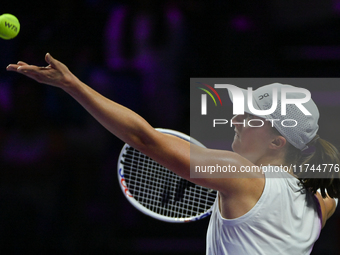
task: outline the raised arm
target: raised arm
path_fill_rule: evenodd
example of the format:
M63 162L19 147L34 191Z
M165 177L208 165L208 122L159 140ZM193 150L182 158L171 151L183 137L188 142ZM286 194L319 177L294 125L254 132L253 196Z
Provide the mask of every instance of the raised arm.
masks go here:
M154 133L153 128L142 118L138 115L130 110L106 98L95 91L85 84L80 81L77 77L73 75L65 65L53 58L50 54L46 54L45 60L50 64L46 67L38 67L33 65L29 65L23 62L19 61L18 64L10 64L7 68L8 71L16 71L25 75L41 83L47 84L58 87L64 90L76 100L94 117L107 129L122 140L139 149L143 149L143 146L151 141L143 140L151 135L149 134Z
M190 158L194 163L191 165L212 165L218 163L222 165L232 164L237 166L251 164L251 163L234 152L218 151L195 147L190 156L190 144L183 140L173 136L162 134L151 127L147 121L133 111L106 98L82 82L75 76L74 76L64 64L53 58L50 54L46 54L45 59L49 65L46 67L39 67L25 63L20 61L16 64L10 64L7 68L8 71L15 71L31 78L38 82L58 87L64 90L76 100L98 121L108 130L123 141L134 147L182 177L203 186L219 190L231 189L235 188L240 180L235 179L233 183L235 185L230 185L231 179L205 178L200 178L190 179ZM227 186L225 182L229 182Z
M139 115L125 107L114 102L103 96L82 82L75 76L74 76L64 64L57 60L47 53L45 59L49 65L46 67L39 67L20 61L16 64L10 64L7 68L8 71L15 71L31 78L38 82L58 87L64 90L76 100L98 121L108 130L123 141L127 143L146 154L155 157L155 146L161 146L160 140L163 144L170 143L176 148L182 148L180 153L187 156L181 157L181 164L188 166L189 163L183 158L188 158L188 154L189 150L188 143L179 139L174 139L170 136L166 136L156 131Z

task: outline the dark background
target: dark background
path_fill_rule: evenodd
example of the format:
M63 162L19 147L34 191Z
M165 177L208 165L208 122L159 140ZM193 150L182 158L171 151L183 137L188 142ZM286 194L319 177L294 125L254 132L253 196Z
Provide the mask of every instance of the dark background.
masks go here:
M143 1L142 5L135 8L129 8L135 1L86 0L34 1L17 0L1 2L1 13L10 13L17 16L21 24L20 34L13 40L0 40L0 254L205 254L205 237L208 220L185 224L172 224L156 221L140 213L127 202L119 188L116 175L117 159L122 143L98 124L75 102L65 93L58 89L39 84L19 75L5 72L6 65L22 60L34 65L45 65L44 56L47 51L67 65L80 79L108 97L129 107L141 114L154 126L170 128L189 133L189 77L338 77L340 64L340 2L335 0L289 1L284 0L260 1L206 1L202 0L164 1L167 5L153 8L158 1ZM317 99L321 115L321 123L328 123L320 128L320 136L340 146L338 109L340 105L340 88L336 84L307 87ZM313 254L339 254L339 233L340 219L338 210L329 221L315 246ZM108 59L117 41L122 48L118 51L129 64L114 65ZM147 41L134 39L133 32L144 31L145 27L152 28ZM152 17L150 23L138 23L137 29L133 30L134 18L146 14ZM110 41L110 28L115 26L122 31L119 38ZM137 58L136 51L146 49L142 58ZM169 19L173 27L166 25ZM120 22L114 19L123 16Z

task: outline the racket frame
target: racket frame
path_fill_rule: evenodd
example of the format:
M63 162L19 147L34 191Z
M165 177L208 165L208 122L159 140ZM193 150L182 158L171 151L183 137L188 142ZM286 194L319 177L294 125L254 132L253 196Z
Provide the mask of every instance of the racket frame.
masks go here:
M126 151L128 147L129 148L132 146L125 144L122 149L119 156L118 163L118 178L121 189L124 195L129 202L137 209L143 213L149 216L162 221L173 223L180 223L196 221L204 218L210 215L212 211L212 206L204 212L194 217L189 217L177 218L165 216L154 212L141 204L133 197L128 188L125 179L123 170L124 166L122 162L120 162L124 159L123 155ZM190 142L201 147L205 147L204 145L195 139L183 133L170 129L156 128L157 131L167 134L173 135Z

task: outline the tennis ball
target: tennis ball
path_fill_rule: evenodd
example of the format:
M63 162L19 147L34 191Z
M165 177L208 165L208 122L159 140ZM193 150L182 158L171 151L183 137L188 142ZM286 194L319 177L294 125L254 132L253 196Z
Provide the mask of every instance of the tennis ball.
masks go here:
M4 14L0 16L0 38L7 40L12 39L17 36L20 30L20 24L18 20L14 15L8 14Z

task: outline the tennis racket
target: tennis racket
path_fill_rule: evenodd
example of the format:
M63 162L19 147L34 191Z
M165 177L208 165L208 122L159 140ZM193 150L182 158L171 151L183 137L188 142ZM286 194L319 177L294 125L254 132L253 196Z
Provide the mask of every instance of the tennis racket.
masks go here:
M121 151L118 162L118 177L121 189L128 200L133 206L145 214L162 221L177 223L189 222L201 219L211 214L212 206L216 198L216 191L211 189L206 188L187 181L127 144L125 144ZM204 147L201 143L185 134L173 130L165 129L156 129L160 132L176 136L197 145Z

